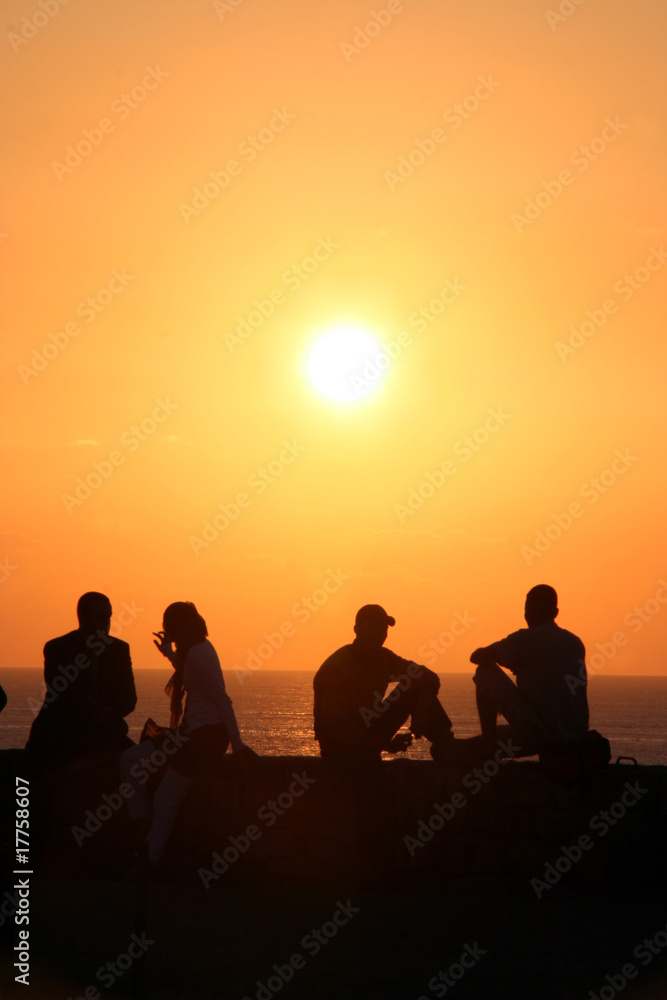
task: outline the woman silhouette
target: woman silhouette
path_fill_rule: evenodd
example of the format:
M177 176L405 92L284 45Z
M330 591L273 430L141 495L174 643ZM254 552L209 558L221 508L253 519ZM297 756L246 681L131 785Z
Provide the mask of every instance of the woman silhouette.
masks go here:
M213 767L231 744L233 753L249 757L257 756L242 742L231 700L226 691L220 663L216 651L209 640L205 621L192 602L175 602L167 607L163 616L163 631L154 633L156 647L172 664L174 672L165 689L171 701L171 728L186 739L171 759L153 797L152 817L147 835L149 864L157 865L161 861L180 805L193 780ZM145 822L152 816L146 784L140 784L135 773L137 764L155 749L154 741L145 741L121 754L121 775L135 788L135 794L127 800L131 818Z

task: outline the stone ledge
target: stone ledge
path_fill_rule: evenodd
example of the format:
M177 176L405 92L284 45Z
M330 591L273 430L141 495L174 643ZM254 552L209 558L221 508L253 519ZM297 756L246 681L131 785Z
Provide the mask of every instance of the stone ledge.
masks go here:
M211 861L217 852L221 867L321 878L335 873L362 874L386 869L454 874L489 872L537 876L567 848L576 853L582 835L588 838L576 870L595 878L667 876L664 845L667 841L667 767L611 765L590 775L586 785L570 788L557 784L532 761L507 761L490 778L469 768L406 760L385 761L373 779L357 776L352 782L328 773L319 757L272 757L241 767L226 758L218 776L194 788L179 818L175 835L178 852Z

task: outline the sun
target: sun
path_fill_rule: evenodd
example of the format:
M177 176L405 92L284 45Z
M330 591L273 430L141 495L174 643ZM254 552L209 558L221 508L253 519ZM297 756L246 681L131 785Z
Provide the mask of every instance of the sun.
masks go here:
M323 395L332 400L347 402L359 400L378 388L386 372L390 359L374 338L364 331L352 326L337 326L321 336L312 348L308 360L308 373L313 384Z

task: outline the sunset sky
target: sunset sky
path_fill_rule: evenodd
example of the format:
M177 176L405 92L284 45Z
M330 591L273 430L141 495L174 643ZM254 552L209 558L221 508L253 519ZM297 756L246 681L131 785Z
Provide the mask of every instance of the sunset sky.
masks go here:
M558 0L321 0L140 0L4 1L2 70L5 159L0 247L4 259L3 470L4 524L0 547L5 666L40 667L43 642L76 626L75 601L86 589L107 592L136 668L165 668L151 641L167 603L191 599L205 617L226 674L235 666L315 670L331 651L351 640L354 613L362 603L381 603L397 620L389 648L443 672L469 670L469 652L523 626L523 595L536 583L551 583L560 594L560 624L582 636L594 672L665 674L667 595L665 416L667 246L666 9L654 0L562 2ZM359 328L376 339L380 363L352 374L378 384L365 397L337 403L319 392L308 376L308 355L320 335L339 326Z

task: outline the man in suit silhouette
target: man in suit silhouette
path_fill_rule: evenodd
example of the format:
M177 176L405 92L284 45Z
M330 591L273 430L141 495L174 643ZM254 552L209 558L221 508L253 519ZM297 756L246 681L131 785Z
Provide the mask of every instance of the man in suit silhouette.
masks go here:
M79 599L77 607L79 628L47 642L44 648L44 675L47 689L41 709L34 721L26 748L41 767L118 754L132 744L125 719L136 707L136 694L128 643L109 635L112 607L108 598L99 592L88 592Z

